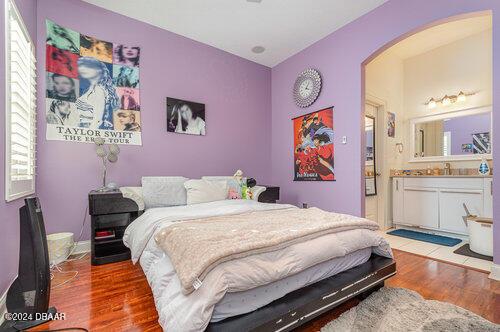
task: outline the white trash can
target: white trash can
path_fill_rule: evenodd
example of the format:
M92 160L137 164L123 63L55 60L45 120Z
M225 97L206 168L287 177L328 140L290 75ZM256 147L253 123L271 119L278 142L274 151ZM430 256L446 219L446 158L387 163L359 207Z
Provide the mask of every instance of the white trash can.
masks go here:
M473 217L468 217L467 221L469 236L469 241L470 249L474 252L484 255L489 256L493 256L493 223L492 219L487 218Z
M69 256L74 246L73 233L67 232L62 233L56 233L47 235L47 239L49 256L49 260L51 265L55 265L60 263L66 260Z

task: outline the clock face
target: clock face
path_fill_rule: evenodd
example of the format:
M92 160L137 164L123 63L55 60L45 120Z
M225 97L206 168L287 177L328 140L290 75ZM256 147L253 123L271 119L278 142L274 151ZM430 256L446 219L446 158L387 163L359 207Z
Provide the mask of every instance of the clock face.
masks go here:
M299 93L300 97L305 99L311 95L313 88L313 84L314 84L312 79L307 79L303 81L302 82L299 87Z
M318 97L321 89L321 77L318 71L313 69L307 69L299 75L295 83L293 93L294 99L297 106L302 107L307 107L313 104Z

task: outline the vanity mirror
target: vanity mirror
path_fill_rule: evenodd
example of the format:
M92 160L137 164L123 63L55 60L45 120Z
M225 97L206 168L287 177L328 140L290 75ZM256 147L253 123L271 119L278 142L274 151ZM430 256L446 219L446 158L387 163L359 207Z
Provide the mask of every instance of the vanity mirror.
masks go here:
M365 164L365 196L372 196L377 194L376 181L376 174L375 151L375 118L370 116L365 116L365 129L366 141Z
M491 106L483 107L433 115L410 120L410 139L411 155L410 162L430 162L469 160L478 160L484 158L491 159L492 143L492 127Z

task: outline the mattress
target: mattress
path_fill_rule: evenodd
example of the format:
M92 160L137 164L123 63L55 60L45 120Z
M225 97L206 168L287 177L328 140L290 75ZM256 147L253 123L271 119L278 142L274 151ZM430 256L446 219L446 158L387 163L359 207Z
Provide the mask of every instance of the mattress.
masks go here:
M372 248L364 248L343 256L318 264L303 271L272 283L241 292L226 293L222 299L215 305L211 320L211 322L216 322L235 316L253 311L270 303L293 291L314 283L337 274L364 263L370 258L372 252ZM140 262L141 267L145 271L148 281L156 284L160 283L164 276L169 274L171 264L168 258L156 244L154 240L150 240L148 244L147 249L141 257Z
M327 278L367 262L370 257L372 252L371 248L365 248L346 255L347 256L332 259L309 268L299 273L271 283L242 292L227 293L215 307L212 316L211 322L216 322L224 319L253 311L274 301L293 291Z
M250 312L271 302L295 290L349 269L367 261L372 253L386 257L393 257L388 243L377 232L361 228L325 235L308 241L297 243L279 250L252 255L220 264L207 275L198 289L189 295L182 294L180 281L169 257L156 243L154 234L165 227L187 220L212 216L244 213L250 211L274 210L290 208L290 205L266 204L244 200L229 200L188 206L152 209L148 210L128 227L124 235L124 242L131 250L134 263L139 261L151 288L159 317L159 323L166 331L197 331L204 330L210 321L219 321L229 317ZM297 270L299 265L304 267Z

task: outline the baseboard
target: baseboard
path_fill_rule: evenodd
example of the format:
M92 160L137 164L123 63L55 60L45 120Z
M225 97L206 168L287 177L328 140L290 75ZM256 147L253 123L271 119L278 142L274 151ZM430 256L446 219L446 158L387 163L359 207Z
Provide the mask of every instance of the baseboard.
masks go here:
M87 241L80 241L75 243L75 247L72 254L75 255L75 254L79 254L86 253L91 251L91 241L89 240L85 240Z
M493 264L491 267L491 273L489 274L489 278L495 280L500 281L500 265L498 264Z

